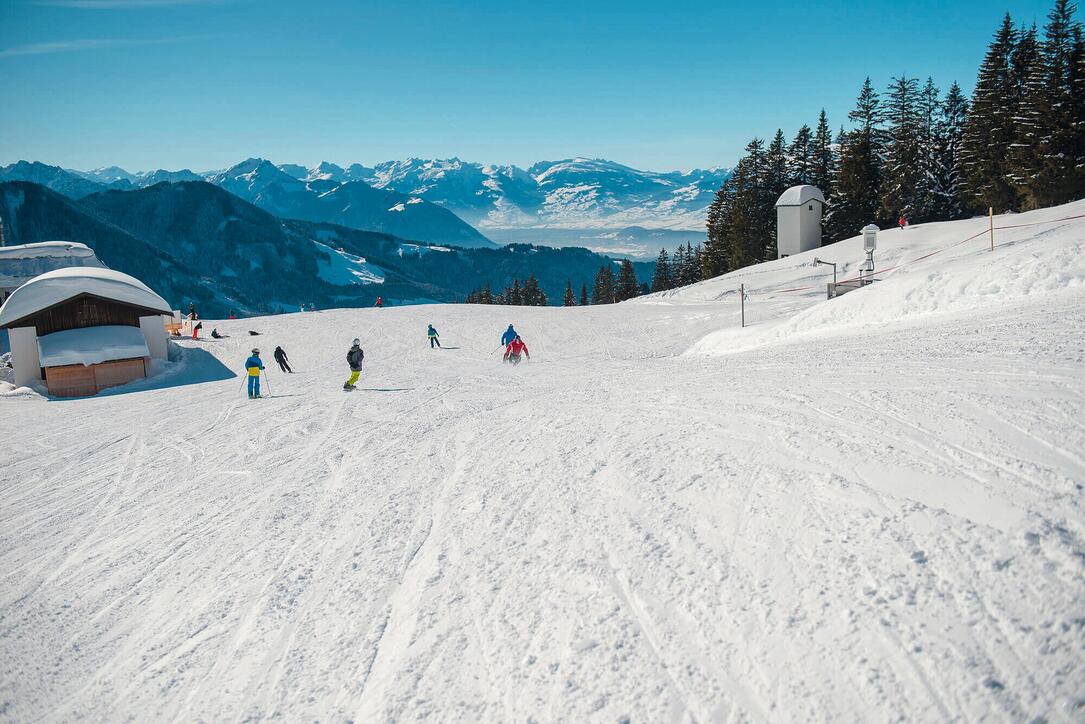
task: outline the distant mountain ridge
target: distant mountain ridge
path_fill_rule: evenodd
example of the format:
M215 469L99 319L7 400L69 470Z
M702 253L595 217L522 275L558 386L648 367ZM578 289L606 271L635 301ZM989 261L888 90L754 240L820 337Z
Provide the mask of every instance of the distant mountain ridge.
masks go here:
M29 181L0 182L0 213L9 245L63 239L87 243L109 267L135 275L158 291L177 308L195 300L206 317L224 317L231 309L245 315L293 310L311 302L321 308L370 306L379 294L388 303L463 300L468 292L489 283L495 290L534 273L553 304L558 303L566 281L590 284L598 267L616 261L581 248L557 249L514 244L503 248L465 248L423 244L389 235L320 222L279 218L221 187L202 181L157 184L141 189L99 191L76 200ZM636 264L642 282L651 279L652 265Z

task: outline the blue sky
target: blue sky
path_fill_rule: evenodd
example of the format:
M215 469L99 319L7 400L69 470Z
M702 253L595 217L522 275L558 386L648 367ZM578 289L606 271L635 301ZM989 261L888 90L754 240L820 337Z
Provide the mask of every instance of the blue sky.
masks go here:
M779 126L790 136L824 106L834 127L841 125L866 74L881 88L895 75L933 76L943 90L955 79L970 92L979 63L1003 13L1042 25L1053 0L734 2L467 1L463 2L248 0L0 0L0 165L24 158L78 169L117 164L132 170L166 167L206 170L224 167L252 155L283 162L368 162L409 157L448 157L525 166L537 160L579 156L604 157L653 171L734 164L750 137L770 135Z

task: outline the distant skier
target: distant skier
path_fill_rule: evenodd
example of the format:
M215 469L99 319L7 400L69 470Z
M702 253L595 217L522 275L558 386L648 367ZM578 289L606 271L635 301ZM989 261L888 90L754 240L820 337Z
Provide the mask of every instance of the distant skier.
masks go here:
M501 338L501 346L507 347L512 341L518 337L518 335L511 323Z
M360 346L360 340L355 338L349 351L346 358L351 370L351 374L348 380L344 385L344 390L354 390L357 381L361 373L364 357L364 353Z
M253 348L251 356L246 360L245 364L248 374L248 395L249 399L260 398L260 374L265 369L259 355L260 353L258 348Z
M201 328L202 330L202 322L198 322L193 328L192 337L193 341L198 339L198 333Z
M431 345L431 349L435 347L440 348L441 346L439 339L439 335L436 329L435 329L431 323L428 327L428 337Z
M232 310L231 309L229 316L229 320L233 320L237 319L236 313Z
M228 335L222 335L218 333L217 328L213 328L211 333L211 337L215 339L223 339L228 337Z
M188 314L188 319L195 320L199 319L195 306L194 302L191 301Z
M378 296L375 303L376 307L380 308L383 307L382 297Z
M898 222L899 226L902 231L906 229L907 225L907 221L906 217L902 214L899 218Z
M504 354L503 361L516 365L521 361L521 354L530 361L530 355L526 346L518 334L507 346Z
M283 372L292 373L292 370L289 365L287 356L284 350L279 346L277 346L274 351L274 357Z

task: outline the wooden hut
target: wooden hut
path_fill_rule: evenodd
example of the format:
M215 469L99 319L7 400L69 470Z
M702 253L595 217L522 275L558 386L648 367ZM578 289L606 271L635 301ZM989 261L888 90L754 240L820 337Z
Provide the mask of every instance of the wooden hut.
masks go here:
M159 296L135 278L117 271L101 268L74 267L52 271L33 278L13 292L0 308L0 329L8 329L16 385L23 385L44 380L50 394L57 396L84 396L146 376L150 358L166 359L167 343L164 320L172 314L169 305Z

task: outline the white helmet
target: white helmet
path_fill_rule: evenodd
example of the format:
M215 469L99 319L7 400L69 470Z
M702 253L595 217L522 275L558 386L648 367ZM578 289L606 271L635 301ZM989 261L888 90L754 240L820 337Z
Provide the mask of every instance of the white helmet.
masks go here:
M352 342L353 346L358 346L360 345L360 341L359 338L354 338Z
M259 349L257 348L253 348L252 350L252 354L257 355L260 353Z

